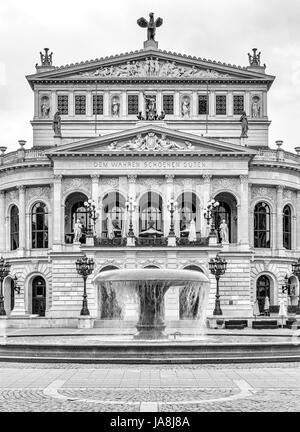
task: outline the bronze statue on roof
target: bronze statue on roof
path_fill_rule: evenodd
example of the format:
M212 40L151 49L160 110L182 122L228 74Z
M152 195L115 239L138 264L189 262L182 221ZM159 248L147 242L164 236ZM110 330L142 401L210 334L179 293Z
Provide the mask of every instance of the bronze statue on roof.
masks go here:
M150 17L149 22L144 18L143 17L137 20L137 23L140 27L147 28L147 40L155 40L155 36L156 28L161 26L163 23L163 19L161 18L160 17L155 20L154 19L154 13L150 13L149 16Z

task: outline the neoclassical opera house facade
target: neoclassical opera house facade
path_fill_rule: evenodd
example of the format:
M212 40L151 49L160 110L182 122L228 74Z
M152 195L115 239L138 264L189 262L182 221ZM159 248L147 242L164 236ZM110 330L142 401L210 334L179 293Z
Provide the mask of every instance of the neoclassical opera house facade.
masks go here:
M136 321L137 305L135 299L93 284L92 279L99 272L114 268L146 268L191 269L204 272L210 279L208 317L213 313L217 281L209 270L208 261L219 253L227 262L227 270L220 280L220 300L224 317L249 318L253 316L253 304L257 298L262 313L267 295L270 300L270 311L279 305L286 274L290 285L290 305L298 305L299 285L291 270L291 263L298 259L300 252L300 154L285 151L282 141L277 141L274 150L269 147L268 93L276 77L267 74L255 49L243 67L160 50L155 41L147 41L142 50L59 67L53 65L52 55L46 48L34 73L26 77L33 92L34 114L32 121L33 146L19 140L19 150L8 153L2 146L0 158L0 255L11 264L10 273L3 281L4 302L8 326L76 326L82 305L83 279L77 273L75 263L84 253L95 262L93 274L87 278L88 309L98 326L105 325L105 320ZM168 322L195 318L195 308L188 308L184 289L168 290L165 301L165 317ZM207 205L212 198L220 203L207 222ZM95 203L95 217L91 218L84 204L89 199Z

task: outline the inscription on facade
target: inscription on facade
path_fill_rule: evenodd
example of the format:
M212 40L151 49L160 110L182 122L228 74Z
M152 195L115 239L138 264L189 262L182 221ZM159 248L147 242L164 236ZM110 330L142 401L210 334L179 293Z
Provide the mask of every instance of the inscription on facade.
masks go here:
M109 169L107 170L114 169L197 169L206 168L207 164L203 161L174 161L152 160L147 161L94 161L94 168Z

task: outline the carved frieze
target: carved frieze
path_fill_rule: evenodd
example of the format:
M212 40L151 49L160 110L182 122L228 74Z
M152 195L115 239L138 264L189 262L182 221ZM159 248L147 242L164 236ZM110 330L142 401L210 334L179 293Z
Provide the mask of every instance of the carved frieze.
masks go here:
M102 67L94 71L84 72L80 76L91 77L116 78L126 77L124 78L137 77L149 77L156 78L154 77L167 78L202 78L206 79L230 77L228 74L223 74L211 69L203 69L193 66L180 65L175 62L164 61L151 57L141 61L133 61L123 64L114 66Z
M149 133L143 137L140 133L133 139L126 142L120 142L116 141L110 144L109 149L116 151L152 151L156 152L161 151L184 150L191 150L195 148L190 142L185 142L179 143L168 139L164 133L159 137L154 133Z
M42 187L31 187L27 189L26 190L27 201L29 201L35 198L40 199L45 199L50 200L51 195L51 191L50 187L46 186Z
M165 261L163 260L149 258L149 259L144 260L140 260L139 263L139 267L144 268L148 266L155 266L160 268L164 268L165 266Z
M223 177L225 178L213 178L212 181L212 194L215 194L222 191L234 192L235 194L239 195L240 185L240 179L238 178L227 178Z
M276 192L275 188L269 187L261 187L253 186L251 189L251 198L254 199L259 197L263 198L265 197L269 198L273 201L275 202L276 194Z
M81 191L85 192L89 197L91 193L91 179L87 178L64 178L63 181L63 187L62 187L64 195L71 192Z

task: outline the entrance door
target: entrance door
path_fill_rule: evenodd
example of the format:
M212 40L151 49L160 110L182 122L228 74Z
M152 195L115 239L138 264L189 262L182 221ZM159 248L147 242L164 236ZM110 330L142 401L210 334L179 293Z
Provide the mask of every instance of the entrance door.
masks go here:
M268 277L266 276L260 276L258 280L257 281L257 290L256 294L260 313L263 313L264 311L265 297L266 299L267 295L270 301L270 281Z
M32 284L32 313L41 316L45 316L46 304L46 287L45 280L40 276L38 276L33 279Z

